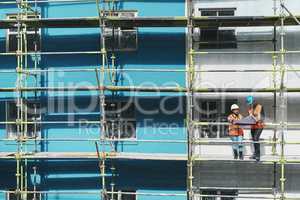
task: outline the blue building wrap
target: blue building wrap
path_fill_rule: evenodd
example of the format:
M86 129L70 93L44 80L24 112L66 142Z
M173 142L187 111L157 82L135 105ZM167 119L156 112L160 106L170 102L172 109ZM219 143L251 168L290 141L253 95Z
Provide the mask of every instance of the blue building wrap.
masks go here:
M107 159L106 166L106 187L109 192L113 186L114 191L138 193L135 199L142 200L170 199L175 200L186 199L186 159L175 159L176 156L183 158L187 155L185 116L185 93L175 93L119 91L117 92L105 91L106 102L114 102L116 106L120 102L134 102L131 115L134 119L134 135L127 140L113 141L113 151L137 156L138 157ZM101 126L96 123L83 123L87 121L99 121L102 112L99 105L99 91L92 90L88 91L51 91L25 92L23 98L29 101L38 102L40 106L40 122L49 122L39 125L40 132L37 140L27 140L22 151L28 154L41 153L77 153L96 154L95 142L101 137ZM105 74L105 85L154 87L177 86L185 87L186 83L185 75L186 63L186 45L185 28L137 28L137 49L132 51L116 51L113 55L110 51L107 57L115 56L114 64L110 58L108 63L115 66L119 71ZM26 174L23 174L27 183L27 190L48 191L37 195L36 199L58 200L73 199L102 199L101 192L102 187L98 158L78 158L26 159ZM42 73L37 72L34 76L26 75L26 87L92 87L98 84L96 73L94 69L102 65L101 54L59 54L27 56L28 69L43 69ZM77 52L100 51L100 44L101 32L100 28L42 28L40 36L41 40L40 48L42 52ZM119 1L116 5L117 10L136 10L139 16L146 17L185 16L185 0L134 0L132 1ZM63 18L94 17L98 16L97 7L94 1L62 2L41 1L36 8L41 18ZM0 200L16 199L17 192L8 195L7 191L17 191L17 159L0 159ZM16 55L1 55L0 76L0 88L15 88L19 75L14 71L18 65ZM13 106L18 96L18 92L0 92L0 122L13 121L14 111ZM17 140L9 135L9 130L13 125L1 123L0 128L0 154L7 155L15 155L19 147ZM10 4L0 4L0 19L5 19L10 14L16 14L19 10L12 0ZM8 29L0 29L0 52L7 52L7 45ZM103 147L111 152L111 145L108 141ZM157 156L165 156L165 159L152 159ZM134 199L122 195L120 199ZM34 199L29 194L23 199ZM29 4L34 8L35 4ZM118 199L116 193L114 199ZM151 159L146 158L151 155ZM85 71L80 69L89 69Z

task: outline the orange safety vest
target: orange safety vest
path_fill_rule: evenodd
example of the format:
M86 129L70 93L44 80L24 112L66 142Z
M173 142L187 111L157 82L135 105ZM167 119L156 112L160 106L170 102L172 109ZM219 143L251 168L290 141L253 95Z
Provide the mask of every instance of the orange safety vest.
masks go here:
M230 136L243 136L244 134L244 132L242 128L238 125L231 124L229 125L229 129L228 131ZM237 115L233 113L228 116L228 121L231 123L238 120L242 119L242 115Z

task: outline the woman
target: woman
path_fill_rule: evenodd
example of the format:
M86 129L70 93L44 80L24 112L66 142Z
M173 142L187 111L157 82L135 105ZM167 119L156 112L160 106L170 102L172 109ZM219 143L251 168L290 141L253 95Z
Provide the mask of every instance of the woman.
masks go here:
M237 104L233 104L231 107L231 113L228 117L228 120L230 124L229 127L229 134L233 143L232 148L233 148L234 158L234 159L238 159L242 160L244 159L243 154L244 146L242 142L243 140L244 131L243 130L240 126L235 124L235 122L241 119L242 119L243 116L240 114L240 110L238 105Z
M247 105L249 106L248 111L249 115L254 117L254 118L256 121L256 123L252 125L251 126L251 134L253 142L254 149L254 153L252 157L251 155L251 159L255 159L256 161L260 161L260 145L259 140L260 142L260 137L263 131L265 125L264 124L265 115L264 108L262 105L254 101L254 97L252 96L247 96L246 101Z

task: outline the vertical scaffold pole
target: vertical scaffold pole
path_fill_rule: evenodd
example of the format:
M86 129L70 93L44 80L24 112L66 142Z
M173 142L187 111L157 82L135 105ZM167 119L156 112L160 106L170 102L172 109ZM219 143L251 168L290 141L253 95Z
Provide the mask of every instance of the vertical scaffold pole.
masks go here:
M98 0L96 0L97 12L98 12L99 20L100 33L101 35L100 39L101 57L101 65L99 65L100 77L99 79L98 71L96 69L96 74L99 90L99 98L100 120L100 134L101 148L102 146L101 152L101 156L96 142L97 152L100 164L99 165L101 176L102 191L101 192L101 200L106 199L107 194L106 185L106 178L105 180L106 174L106 152L105 148L106 142L105 143L106 135L106 123L105 102L105 91L100 89L103 87L105 83L105 75L106 59L107 55L105 41L105 7L105 1L101 2ZM101 3L101 7L100 9L100 5Z
M192 38L193 30L193 2L192 0L188 0L187 3L187 15L188 19L187 30L187 45L188 59L187 57L188 62L187 79L187 91L186 96L187 102L186 104L187 108L186 110L187 114L186 119L187 129L188 151L187 172L188 177L187 178L187 184L188 188L187 193L188 199L191 200L194 198L193 191L193 147L192 142L194 138L193 136L194 134L193 123L193 112L194 114L193 105L194 98L193 89L194 73L193 42Z
M272 57L272 62L273 72L272 76L273 82L273 87L276 88L277 88L277 67L278 63L277 62L278 56L277 54L273 54ZM277 191L277 165L278 167L277 162L274 162L273 165L273 190L274 200L276 199ZM273 96L273 123L276 123L277 121L277 91L274 91ZM277 155L277 128L274 128L273 137L272 139L274 143L272 145L272 155ZM277 26L278 25L274 24L273 31L273 51L277 51ZM277 0L273 0L273 15L276 16L277 14Z
M108 141L111 148L110 153L115 152L115 143L111 140L107 141L106 138L109 137L108 133L112 133L112 137L116 136L115 135L114 123L112 127L108 126L106 116L106 104L105 91L100 88L105 87L106 76L107 76L106 72L108 72L108 80L114 85L118 84L115 79L116 75L115 72L108 71L110 68L110 63L109 58L106 47L106 27L105 20L107 16L114 16L114 12L116 11L117 7L116 5L117 1L113 0L104 1L96 0L98 14L99 16L99 23L101 34L100 41L101 55L102 63L98 70L96 70L96 74L99 90L99 96L100 118L101 134L100 139L102 148L101 163L100 168L102 187L102 199L106 199L107 195L106 178L106 154L107 156L106 147ZM112 178L110 183L111 189L111 195L109 198L112 200L118 198L115 192L115 185L114 181L115 173L115 167L112 160L110 162L111 168L110 166L111 173ZM112 52L111 56L112 64L112 69L115 69L116 65L115 62L116 58L114 52L114 46L112 45ZM115 31L115 27L111 28L113 39L114 40ZM113 91L112 95L113 97L117 94ZM113 129L109 132L108 128ZM100 78L98 72L98 71L100 71ZM119 120L118 118L113 120ZM108 10L105 8L108 7ZM101 5L100 7L99 2Z
M17 62L16 71L17 75L16 88L16 98L17 116L16 120L17 132L17 144L16 161L17 165L16 176L17 180L16 197L18 199L27 199L27 159L22 160L22 155L24 151L26 151L27 122L26 105L24 105L24 95L21 89L22 87L26 87L26 75L23 74L23 69L27 67L27 55L26 57L27 49L27 35L26 37L27 29L26 24L22 23L22 20L26 19L28 15L27 13L28 5L27 0L21 0L17 2L18 11L17 18L18 23L17 30L17 49L16 56Z
M286 77L285 52L285 35L284 18L285 20L284 6L285 0L280 0L280 95L279 93L280 99L280 104L279 108L280 114L280 129L281 139L280 143L281 147L280 164L281 168L280 187L280 196L282 200L286 199L285 198L285 180L286 182L285 173L285 166L286 162L285 153L285 135L287 131L287 125L286 127L287 117L287 100L286 81L287 81Z
M278 63L277 62L278 56L277 54L273 54L272 57L272 64L273 72L272 76L273 82L273 87L276 88L277 88L277 67ZM276 123L277 121L277 91L274 91L273 98L273 117L274 115L273 123ZM274 24L273 31L273 50L274 52L277 51L277 26L278 25ZM273 135L273 140L274 144L272 146L272 154L275 155L277 154L277 143L276 145L277 139L277 130L275 127ZM277 0L272 0L274 1L273 8L273 13L275 17L277 14Z

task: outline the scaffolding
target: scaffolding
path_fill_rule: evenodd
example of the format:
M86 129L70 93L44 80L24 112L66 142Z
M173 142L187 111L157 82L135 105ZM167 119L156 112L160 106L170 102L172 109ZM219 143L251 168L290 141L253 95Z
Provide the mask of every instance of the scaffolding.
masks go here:
M285 56L289 54L299 54L300 50L288 51L285 47L285 25L298 25L300 17L292 14L285 5L284 0L280 0L279 14L274 0L274 16L232 17L195 17L193 11L193 0L187 0L187 15L180 17L149 17L119 18L112 14L117 11L114 4L120 0L103 1L96 0L20 0L16 2L8 1L1 1L0 5L16 4L18 8L18 14L16 19L10 19L0 20L0 28L5 29L17 26L17 52L0 53L0 56L16 56L17 63L16 70L0 70L0 73L17 73L16 87L0 88L0 92L10 92L16 94L17 117L16 121L1 121L1 125L15 125L17 129L17 139L1 139L1 141L16 141L18 150L14 153L0 153L0 159L14 159L16 163L16 190L7 193L16 195L17 199L27 199L27 195L32 194L36 200L38 195L50 194L50 191L39 191L35 182L33 188L28 188L28 159L36 162L41 159L70 159L74 158L87 159L91 158L99 160L100 181L102 186L100 192L74 192L78 194L99 194L102 199L115 199L118 193L115 189L115 184L112 180L108 189L106 177L109 168L113 178L115 174L115 167L112 161L116 159L182 160L187 162L187 194L147 193L139 193L121 192L127 194L154 196L182 196L192 200L198 197L221 197L236 198L236 196L224 195L211 195L197 194L193 185L194 173L193 169L195 161L201 162L210 159L197 156L193 150L196 145L211 144L223 144L230 145L234 143L220 140L214 142L195 139L194 131L195 127L210 125L215 123L195 121L194 111L195 99L195 94L206 93L245 93L249 92L264 93L273 93L275 104L279 100L279 116L274 108L274 121L265 125L275 130L272 140L260 142L272 145L272 154L276 154L276 146L280 144L280 154L260 163L262 164L269 163L280 166L280 191L273 193L273 197L263 196L259 199L294 199L286 197L285 188L285 165L291 163L300 163L298 159L288 159L284 153L286 144L300 144L300 141L286 141L285 136L289 127L299 127L300 123L287 123L287 93L300 93L300 88L287 88L285 84L287 72L300 72L300 66L296 69L289 69L285 62ZM134 142L157 143L179 143L186 144L188 148L187 156L177 155L162 155L124 153L116 152L114 142L119 141L133 142L133 141L111 137L107 138L106 100L106 91L111 92L116 97L119 91L138 92L172 92L180 93L186 96L187 106L186 118L187 140L135 140ZM158 69L152 68L120 69L116 68L116 57L113 50L109 51L106 47L105 28L110 27L114 33L114 28L125 26L148 27L185 27L187 31L187 69ZM32 92L36 101L41 93L51 91L98 91L100 112L98 121L42 121L37 119L29 121L26 114L28 93ZM197 51L193 50L193 33L195 27L243 27L246 26L274 26L273 50L269 51L211 52ZM63 28L74 28L95 27L99 28L101 35L99 51L63 52L43 52L38 50L38 28ZM250 88L207 88L197 87L195 83L196 74L204 72L212 73L217 72L229 73L240 72L267 72L273 74L273 87L256 89ZM229 54L242 55L272 55L272 70L201 70L195 69L194 57L208 54L217 55ZM156 72L186 73L186 87L152 87L130 86L118 86L114 80L115 74L121 72L134 71L149 73ZM69 2L95 2L99 17L79 18L39 19L38 14L38 4ZM100 124L99 139L52 138L38 138L37 127L46 124L70 124L86 123L87 124ZM51 71L56 72L94 72L97 80L97 85L88 87L52 87L40 86L38 82L38 76ZM101 55L100 65L93 68L71 69L42 69L39 65L40 55ZM89 141L95 143L95 153L60 153L38 152L37 143L43 141ZM26 33L28 28L34 28L35 34L34 51L29 53ZM30 140L35 143L34 152L27 152L27 144ZM280 30L280 50L276 44L276 36L278 26ZM34 132L33 137L28 137L28 125L34 125ZM28 57L34 58L34 67L28 67ZM28 86L28 77L34 77L34 86ZM35 164L33 169L35 180L39 169ZM258 198L250 195L241 197L253 199ZM52 193L68 194L68 192L56 191ZM242 143L253 144L254 142L249 140ZM110 79L110 85L105 84L106 79ZM34 18L28 18L29 13L34 15ZM111 161L108 168L107 159ZM281 78L277 83L277 76ZM35 113L38 107L34 107ZM255 188L258 190L266 188ZM223 124L218 122L214 124Z
M117 95L119 91L133 91L131 87L121 87L116 85L115 76L117 72L121 72L128 71L128 69L118 69L115 64L116 60L113 48L109 53L106 47L105 29L107 28L107 19L113 16L116 11L116 0L106 1L93 0L89 2L95 3L99 16L94 18L92 24L90 21L82 20L93 26L99 28L100 38L99 45L101 51L63 52L42 52L38 50L37 43L37 33L38 29L44 26L40 23L43 19L38 19L38 5L41 3L82 2L87 2L82 0L52 1L36 1L22 0L17 1L18 13L16 19L10 19L6 20L1 28L13 28L17 24L18 29L17 40L17 48L16 52L11 52L1 53L1 56L15 56L18 64L16 70L4 70L0 73L17 73L17 80L15 88L3 88L2 92L13 92L17 94L16 102L18 115L16 121L3 121L0 124L17 126L17 138L1 139L1 142L10 141L15 141L17 144L17 151L13 153L0 153L0 159L16 160L16 190L12 191L0 191L10 195L15 195L16 199L24 200L29 198L29 195L33 195L32 199L40 199L42 195L53 194L61 194L74 195L74 192L69 193L64 191L42 191L38 189L36 181L38 172L38 168L35 164L32 169L34 178L33 188L28 188L28 160L39 161L54 159L97 159L99 169L101 188L99 192L75 192L80 195L99 195L99 199L117 199L120 192L115 189L114 177L116 176L115 171L114 160L119 159L162 160L175 160L186 161L185 157L181 155L158 154L156 155L144 153L139 154L133 153L124 153L116 152L115 142L169 143L181 143L185 144L186 140L129 140L116 138L108 133L108 121L106 118L106 109L107 103L105 97L105 92L110 91L113 98ZM100 55L100 65L96 67L88 69L87 68L71 70L62 69L58 71L69 72L95 72L95 77L97 81L97 86L78 88L73 87L60 89L53 87L54 91L89 91L93 90L99 92L98 97L100 111L99 120L95 121L49 121L35 120L31 121L27 119L27 110L26 100L28 92L33 92L36 99L39 93L52 91L49 87L39 86L37 77L51 71L51 69L46 69L38 68L40 56L45 55ZM99 124L99 139L93 139L59 138L53 139L38 137L36 127L44 124ZM47 142L50 141L70 142L79 141L87 141L95 143L95 153L75 152L70 153L64 152L38 152L37 147L37 142ZM28 28L34 28L35 34L34 52L28 50L26 34ZM185 196L185 194L151 193L140 193L121 192L122 194L142 196ZM35 149L32 153L26 149L27 142L33 142L35 143ZM35 86L27 86L27 78L32 75L35 79ZM35 127L33 137L28 137L27 128L32 125ZM28 57L34 58L34 68L28 68ZM155 90L146 88L135 88L140 91L145 90L146 92ZM0 4L5 5L15 4L15 2L8 2L2 1ZM28 13L34 13L35 17L28 19ZM112 85L107 86L104 84L107 78ZM144 69L129 69L129 71L144 71ZM112 177L111 182L105 180L108 175ZM48 24L47 27L59 27L58 24L52 25ZM75 26L86 27L76 23L80 21L75 20ZM156 69L148 69L147 72L160 71ZM184 72L181 70L164 70L174 72ZM64 24L65 19L57 19ZM114 34L114 25L111 30ZM31 21L29 26L26 21ZM33 111L37 112L36 106ZM119 116L115 116L116 120Z

